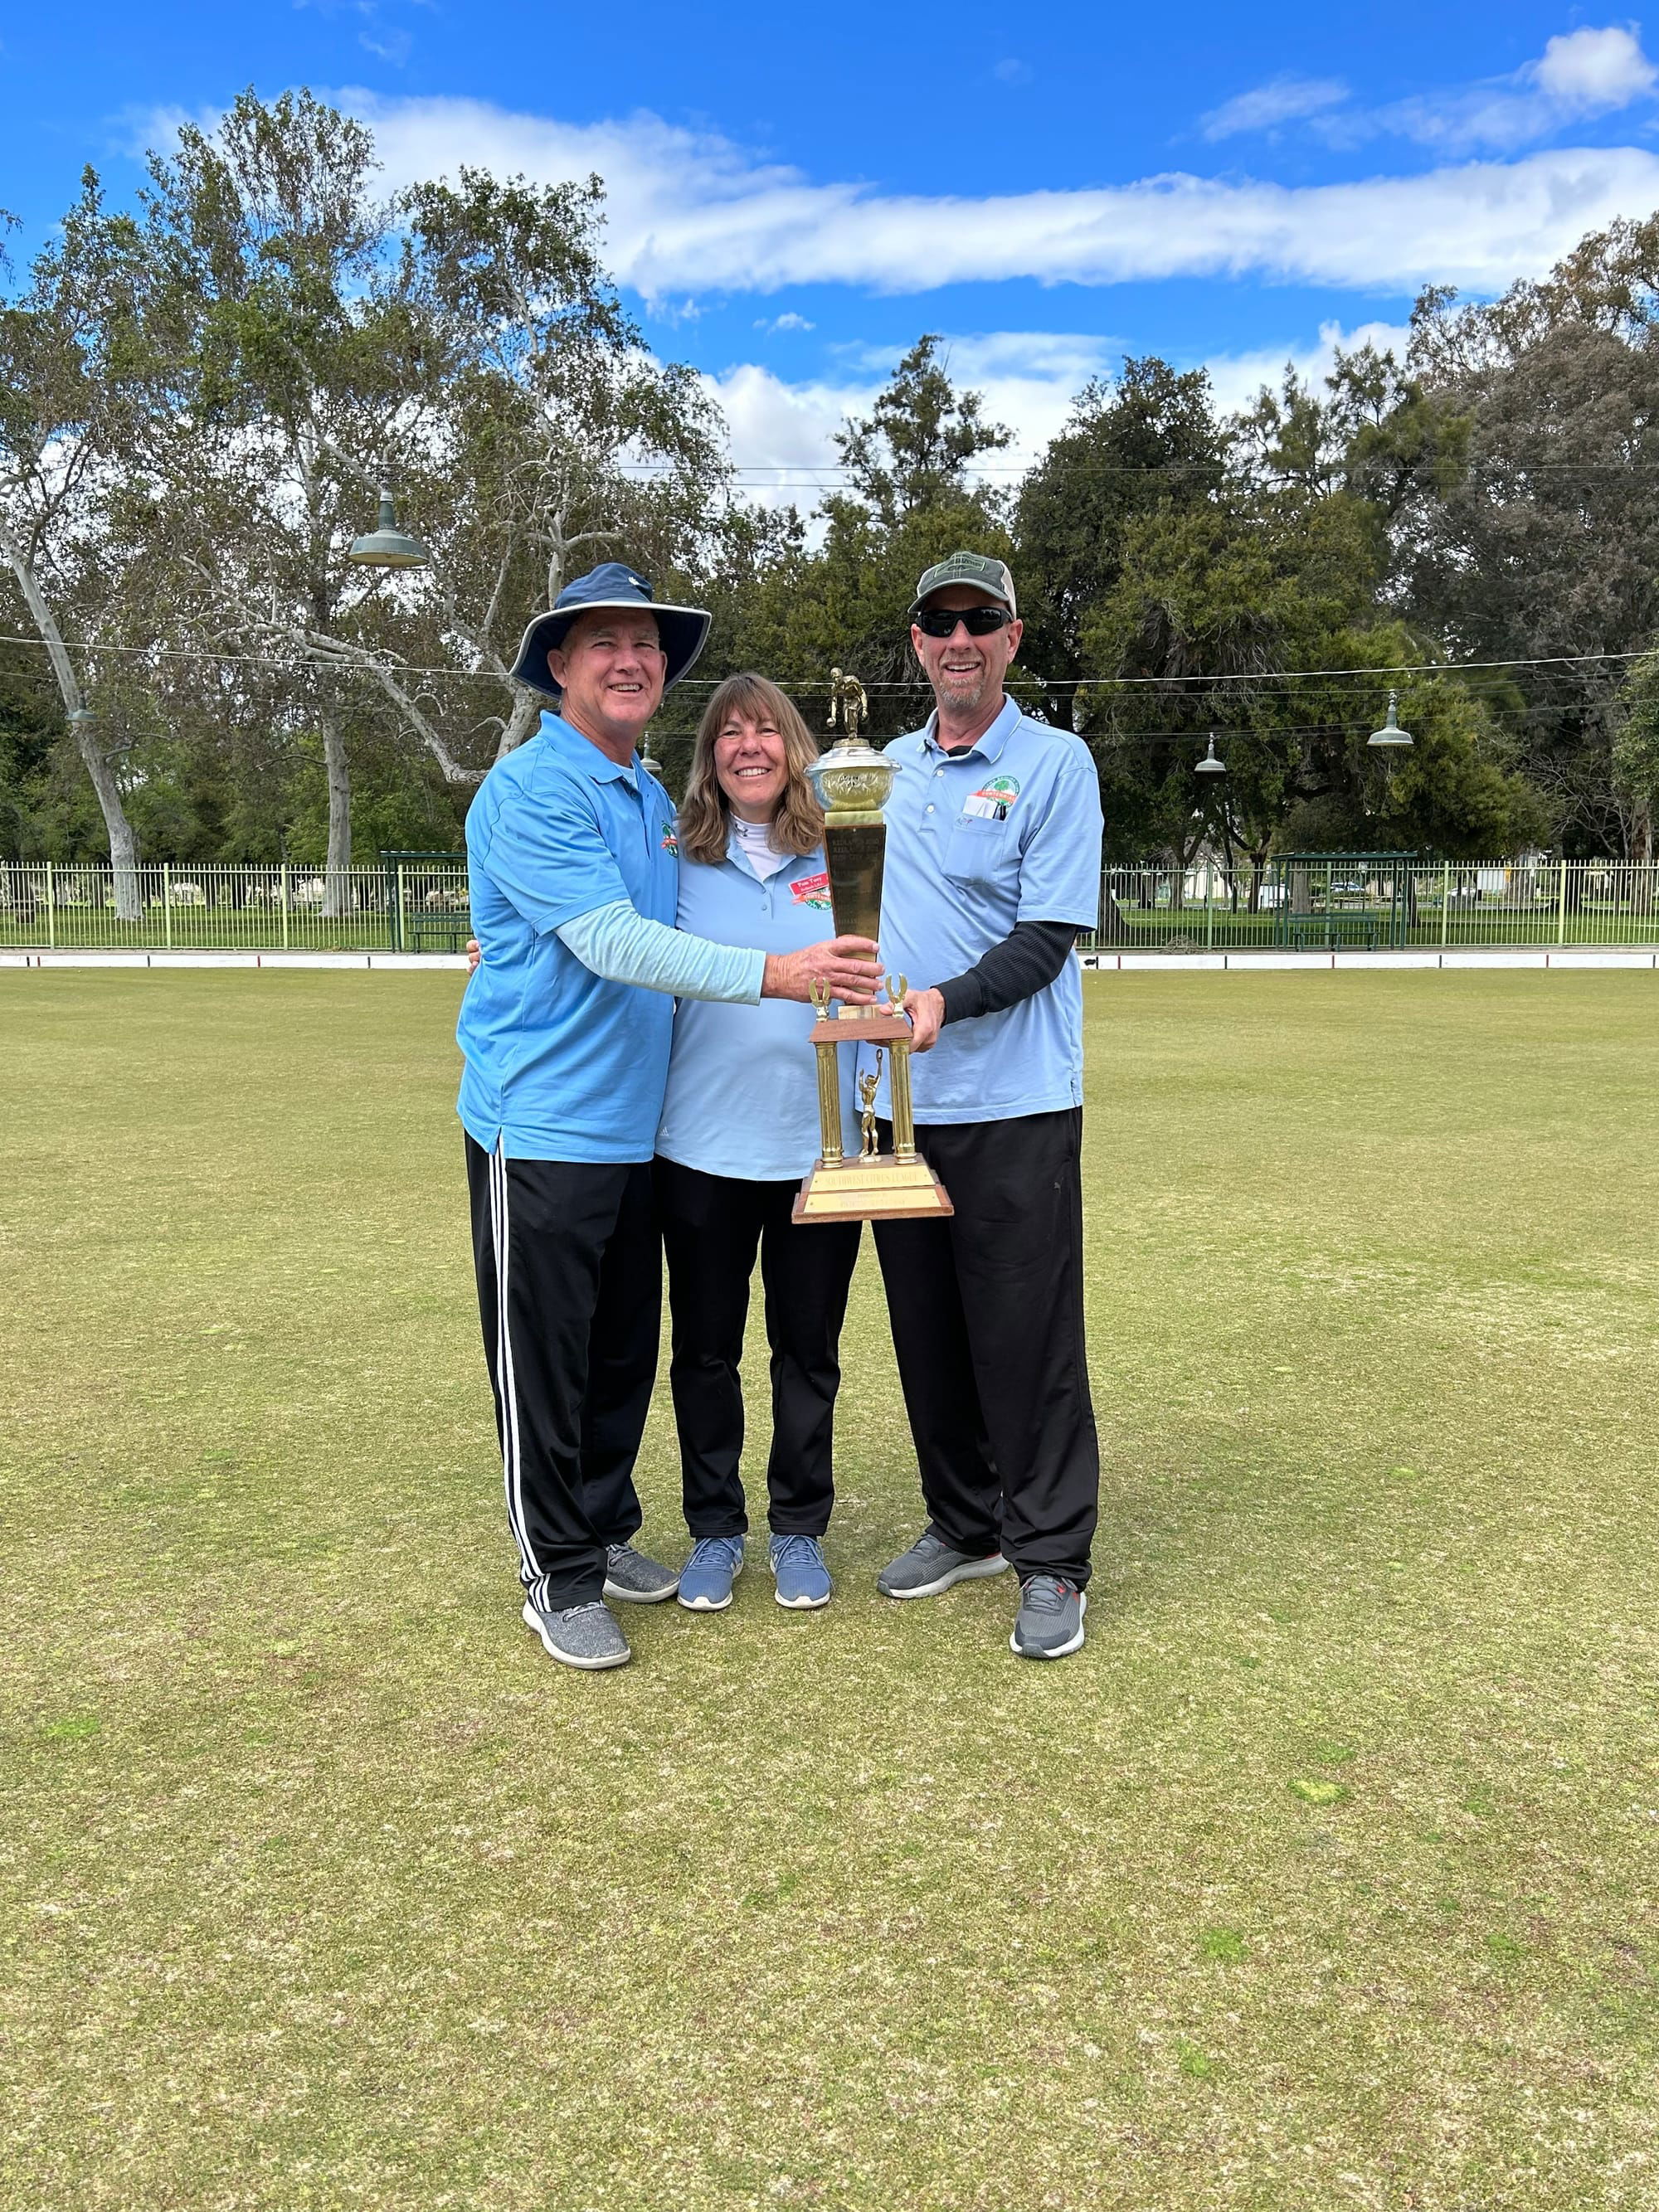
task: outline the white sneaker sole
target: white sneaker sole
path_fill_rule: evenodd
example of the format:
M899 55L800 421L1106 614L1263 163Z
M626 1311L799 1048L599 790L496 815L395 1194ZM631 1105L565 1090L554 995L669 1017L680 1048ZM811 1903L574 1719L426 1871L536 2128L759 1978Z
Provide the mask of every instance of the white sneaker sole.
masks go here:
M1079 1594L1079 1621L1076 1634L1066 1643L1050 1650L1026 1650L1018 1643L1015 1635L1010 1635L1010 1649L1017 1656L1037 1661L1050 1661L1071 1655L1082 1647L1085 1640L1084 1620L1087 1607L1086 1592Z
M716 1600L701 1597L689 1598L681 1594L678 1601L684 1609L702 1613L712 1613L726 1609L732 1604L734 1591L729 1589L725 1597ZM740 1561L733 1573L732 1584L741 1574L745 1562Z
M603 1594L607 1600L643 1605L653 1605L666 1601L676 1596L679 1587L678 1579L662 1589L648 1593L634 1590L623 1586L607 1577L603 1587Z
M896 1601L905 1601L936 1595L964 1580L992 1577L1007 1571L1010 1563L1000 1553L984 1559L964 1563L929 1583L906 1589L882 1589L881 1594Z
M791 1598L784 1596L780 1590L775 1589L775 1603L787 1610L810 1610L821 1609L828 1605L833 1594L833 1589L820 1597L807 1596Z
M713 1613L728 1608L732 1602L734 1593L729 1591L725 1597L718 1599L679 1596L678 1602L682 1608L698 1613Z
M609 1656L590 1657L574 1654L560 1647L550 1638L540 1616L526 1599L522 1610L522 1620L537 1635L549 1656L560 1663L580 1671L605 1671L629 1663L633 1653L626 1649L620 1654Z

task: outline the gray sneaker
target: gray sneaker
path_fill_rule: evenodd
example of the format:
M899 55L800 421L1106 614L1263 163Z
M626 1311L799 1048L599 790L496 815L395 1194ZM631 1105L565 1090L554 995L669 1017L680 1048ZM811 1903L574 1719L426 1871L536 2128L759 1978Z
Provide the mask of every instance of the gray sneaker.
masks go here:
M679 1574L639 1552L629 1542L608 1547L604 1594L608 1600L653 1605L673 1598L679 1587Z
M1009 1564L1000 1551L985 1557L959 1553L927 1531L908 1551L891 1562L878 1577L878 1589L884 1595L900 1601L938 1595L962 1580L992 1577L1005 1571Z
M1084 1620L1087 1601L1084 1590L1061 1577L1036 1573L1022 1582L1020 1605L1010 1643L1012 1652L1032 1660L1054 1660L1078 1650L1085 1642Z
M621 1628L603 1602L597 1601L563 1610L542 1611L526 1598L521 1615L526 1626L538 1633L550 1656L572 1668L594 1672L627 1664L632 1655Z

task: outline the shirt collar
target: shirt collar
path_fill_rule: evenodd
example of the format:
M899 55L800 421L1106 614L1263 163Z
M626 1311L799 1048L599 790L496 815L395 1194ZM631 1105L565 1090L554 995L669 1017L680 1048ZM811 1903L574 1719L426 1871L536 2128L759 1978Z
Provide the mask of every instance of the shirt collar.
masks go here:
M727 860L757 883L792 878L812 855L787 854L781 856L781 866L768 878L763 879L754 866L735 827L735 817L728 817Z
M553 743L565 763L589 775L596 783L623 779L636 790L641 787L638 773L639 757L636 752L628 764L617 763L605 754L598 745L560 716L544 710L541 720L541 732Z
M931 750L945 757L960 760L977 759L994 763L998 759L1020 717L1020 708L1013 698L1005 698L1004 705L990 726L969 748L951 753L938 743L938 714L936 708L922 732L924 750Z
M739 872L750 875L753 880L759 881L735 827L735 817L728 817L728 830L726 850L726 858Z

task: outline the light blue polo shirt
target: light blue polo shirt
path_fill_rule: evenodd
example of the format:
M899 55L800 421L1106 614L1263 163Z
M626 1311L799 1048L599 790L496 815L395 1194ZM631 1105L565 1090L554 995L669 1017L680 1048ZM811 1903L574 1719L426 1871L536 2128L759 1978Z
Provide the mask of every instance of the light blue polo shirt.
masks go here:
M553 933L565 922L623 899L647 918L672 926L677 908L678 865L672 805L662 787L634 761L621 767L557 715L544 713L539 732L489 770L471 805L465 828L473 923L483 957L464 996L456 1036L466 1061L457 1108L466 1131L487 1150L501 1144L508 1158L598 1164L647 1162L652 1156L667 1073L674 1004L668 994L598 977Z
M923 730L892 741L884 751L901 766L888 801L880 947L885 969L918 988L935 986L967 970L1024 919L1096 926L1100 890L1103 826L1097 773L1086 747L1078 736L1023 715L1011 699L974 746L953 757L938 746L936 715ZM1003 1012L945 1026L931 1050L911 1060L915 1112L918 1122L963 1123L994 1121L1079 1105L1083 1096L1082 993L1079 965L1071 957L1053 984ZM884 1077L879 1109L889 1111Z
M656 1150L665 1158L707 1173L746 1181L799 1180L811 1170L820 1151L813 1007L787 1000L765 999L757 1005L681 1000L676 1014L669 1076ZM713 866L684 860L680 867L678 917L680 929L715 942L782 954L803 950L835 934L823 853L792 859L763 884L733 838L724 862ZM853 1127L856 1051L844 1047L837 1052L842 1093L843 1143Z

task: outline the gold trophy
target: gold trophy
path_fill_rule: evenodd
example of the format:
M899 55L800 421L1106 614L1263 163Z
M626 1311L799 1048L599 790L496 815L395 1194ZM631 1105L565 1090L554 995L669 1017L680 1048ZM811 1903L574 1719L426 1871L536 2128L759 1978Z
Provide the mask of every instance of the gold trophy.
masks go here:
M822 1153L801 1188L792 1212L794 1223L946 1216L954 1211L945 1188L915 1149L909 1066L910 1025L903 1012L908 981L902 976L886 978L887 999L862 1007L841 1004L832 1016L827 989L813 988ZM885 833L883 809L897 768L858 734L868 702L857 678L832 670L830 726L843 733L808 771L825 811L824 847L835 932L879 939ZM875 1047L875 1065L859 1078L861 1146L850 1159L844 1152L837 1050L861 1044ZM889 1155L878 1152L874 1103L884 1052L889 1067L894 1150Z

